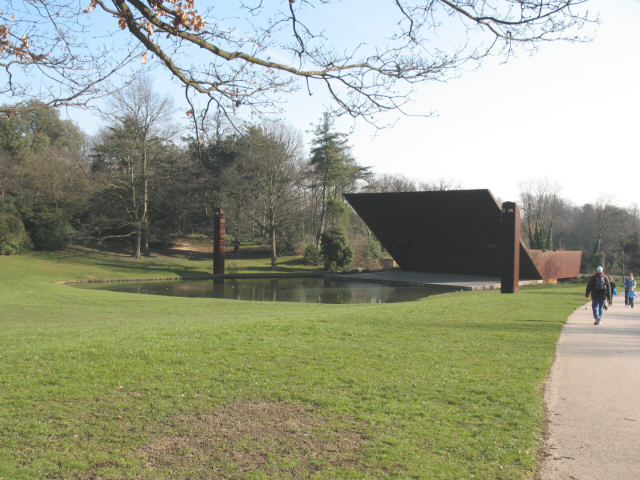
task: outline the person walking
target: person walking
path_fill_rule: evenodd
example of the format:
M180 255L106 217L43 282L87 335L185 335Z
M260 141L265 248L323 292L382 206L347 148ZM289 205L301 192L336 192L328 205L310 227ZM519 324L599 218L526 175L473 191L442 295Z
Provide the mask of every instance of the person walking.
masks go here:
M611 289L609 281L601 266L597 266L596 272L589 280L586 287L585 298L589 298L591 294L592 304L592 308L594 320L594 325L599 325L602 319L603 311L606 301L611 306Z
M625 307L629 305L629 291L636 288L636 281L634 277L633 273L630 273L628 277L624 279L623 283L625 291Z
M616 295L617 295L617 291L615 277L609 277L611 292L612 297ZM612 300L613 302L613 297Z
M628 304L630 308L634 308L634 301L637 295L634 289L630 289L628 293Z

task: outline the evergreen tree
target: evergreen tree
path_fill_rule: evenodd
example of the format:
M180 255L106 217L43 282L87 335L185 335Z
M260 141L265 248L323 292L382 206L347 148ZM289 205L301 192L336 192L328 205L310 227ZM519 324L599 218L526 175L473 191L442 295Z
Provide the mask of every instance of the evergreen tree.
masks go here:
M357 180L365 177L369 174L368 169L359 166L351 154L350 148L346 134L334 131L333 122L328 113L324 113L322 119L315 129L310 161L313 171L312 189L316 192L317 216L317 225L315 238L316 246L320 244L321 237L326 228L328 217L328 206L331 200L337 199L342 201L341 197L342 193L353 189Z

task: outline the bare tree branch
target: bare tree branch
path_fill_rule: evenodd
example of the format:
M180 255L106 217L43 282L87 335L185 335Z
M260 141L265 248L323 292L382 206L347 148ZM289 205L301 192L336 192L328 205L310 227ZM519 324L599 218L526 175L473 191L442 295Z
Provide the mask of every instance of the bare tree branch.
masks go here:
M309 94L323 91L334 104L332 114L345 114L375 122L375 114L391 110L403 110L409 101L415 84L433 81L446 81L459 67L478 62L491 55L509 56L518 45L531 48L542 42L558 40L580 40L577 34L586 23L597 21L586 10L586 0L397 0L384 6L384 21L366 38L348 38L350 32L328 33L323 29L330 27L316 19L318 13L333 8L337 17L342 13L328 0L295 0L273 3L239 1L234 5L195 8L195 0L90 0L84 18L73 0L24 0L15 20L6 13L0 13L0 65L7 73L3 93L16 97L43 94L30 91L17 67L37 66L48 79L48 85L64 87L47 93L49 100L39 99L50 105L77 103L94 97L98 87L145 50L184 85L212 101L231 118L240 110L260 116L276 111L284 94L305 86ZM116 62L112 52L95 51L87 45L92 21L99 15L113 18L113 25L128 33L130 42L124 54ZM356 27L361 18L354 15L349 21Z
M70 0L24 0L20 2L9 1L0 11L0 69L4 74L0 84L0 100L11 106L0 106L0 113L8 116L17 112L37 108L68 106L83 106L120 88L136 75L130 70L126 79L116 79L118 73L130 67L134 59L142 53L140 47L132 44L119 50L107 41L108 32L99 32L91 27L96 18L85 15L77 3ZM118 33L114 26L113 32Z

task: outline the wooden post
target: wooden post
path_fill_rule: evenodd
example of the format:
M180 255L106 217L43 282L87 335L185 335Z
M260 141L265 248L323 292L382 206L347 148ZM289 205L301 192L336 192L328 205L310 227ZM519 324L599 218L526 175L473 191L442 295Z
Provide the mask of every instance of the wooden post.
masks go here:
M501 219L502 221L502 266L501 293L517 293L519 289L520 251L520 216L518 206L513 202L503 202L502 207Z
M225 220L223 208L215 208L214 211L213 245L213 271L214 275L219 274L224 274L225 268Z

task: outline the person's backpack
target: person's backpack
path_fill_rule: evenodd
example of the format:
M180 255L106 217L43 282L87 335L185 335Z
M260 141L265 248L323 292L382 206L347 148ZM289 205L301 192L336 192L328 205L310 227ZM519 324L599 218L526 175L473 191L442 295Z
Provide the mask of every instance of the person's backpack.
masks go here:
M607 284L606 277L603 275L596 275L594 278L592 286L592 291L599 293L605 293L607 288Z

